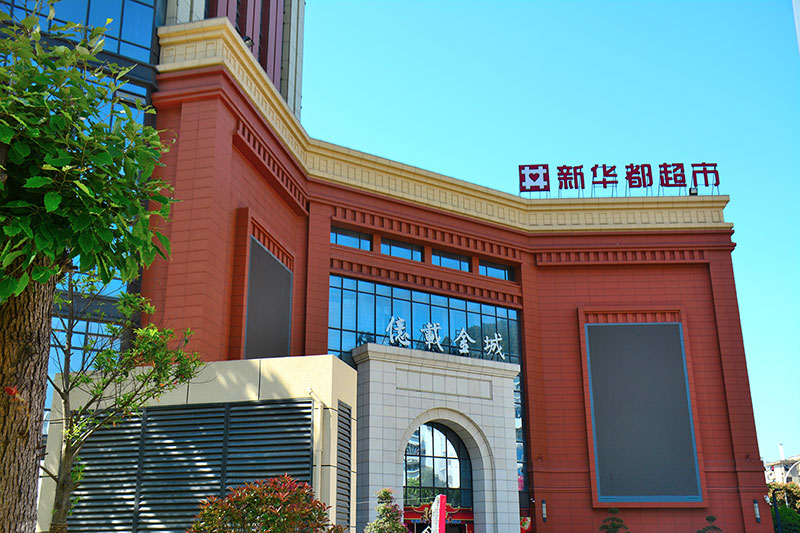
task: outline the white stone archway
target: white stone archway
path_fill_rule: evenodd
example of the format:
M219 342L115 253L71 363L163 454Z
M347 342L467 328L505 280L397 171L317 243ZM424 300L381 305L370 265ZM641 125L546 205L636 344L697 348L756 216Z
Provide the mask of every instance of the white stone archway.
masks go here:
M518 365L373 344L368 344L354 350L353 355L358 367L357 531L362 531L366 524L375 518L375 494L380 488L393 488L401 501L403 492L403 456L406 445L414 431L424 423L437 422L449 427L461 438L468 450L473 468L473 506L476 533L506 533L519 527L519 506L516 465L516 436L514 422L513 380L519 372Z

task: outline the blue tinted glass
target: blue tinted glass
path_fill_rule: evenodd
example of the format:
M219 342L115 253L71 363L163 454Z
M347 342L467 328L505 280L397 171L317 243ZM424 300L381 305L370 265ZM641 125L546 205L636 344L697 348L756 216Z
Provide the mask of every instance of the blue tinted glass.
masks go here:
M392 290L390 286L380 284L376 284L376 293L380 295L387 296L391 296L391 290Z
M391 310L391 299L386 297L376 296L376 334L384 334L392 315Z
M375 295L364 293L358 293L358 320L357 327L358 331L373 333L375 332L375 317L374 313L375 309Z
M431 299L431 303L434 305L442 306L443 307L447 307L448 303L448 298L443 296L437 295L432 294L430 297Z
M381 253L387 255L391 255L391 248L388 242L386 241L381 241Z
M150 52L149 48L146 48L121 42L119 46L119 53L123 56L130 58L141 63L150 63Z
M356 288L356 284L357 284L356 280L349 278L343 278L343 287L347 289L350 289L355 290Z
M338 276L330 276L330 282L329 282L331 287L341 287L342 285L342 278Z
M420 340L422 336L421 330L424 324L430 321L430 306L422 303L412 303L412 315L413 321L411 325L412 331L409 333L414 340ZM420 343L414 346L418 349L424 349L425 345L420 342Z
M515 320L518 318L517 314L517 310L511 309L508 310L508 315L509 319L511 319Z
M356 345L356 334L353 332L342 332L342 351L351 351Z
M328 336L328 348L329 352L338 352L341 350L340 335L340 331L333 329L329 329Z
M356 295L355 291L343 290L342 323L342 329L356 330Z
M449 333L454 340L459 334L462 328L467 328L466 315L465 311L455 310L451 309L449 313L450 327Z
M395 287L394 289L393 287L393 294L394 298L399 298L403 299L410 300L411 296L411 291L406 289L403 289Z
M447 309L439 307L433 306L431 308L431 322L440 324L441 328L439 334L442 340L440 344L450 343L449 332L450 330Z
M94 27L101 27L106 25L106 20L110 18L112 21L108 24L105 36L119 37L120 31L120 24L122 9L122 0L93 0L90 6L88 24ZM107 43L106 49L110 48Z
M357 289L359 292L374 293L374 287L375 287L374 283L369 282L360 280L357 283Z
M366 237L362 237L361 239L360 237L360 249L363 250L367 251L371 251L371 239L370 239Z
M341 303L342 293L341 289L335 288L331 288L329 292L329 327L337 328L341 328Z
M495 309L495 307L487 304L481 304L481 310L482 314L494 316L496 314Z
M87 0L62 0L55 5L55 17L57 20L64 21L85 23L87 15Z
M412 295L412 299L414 302L429 303L430 301L430 295L427 293L422 292L418 291L413 291Z
M411 314L411 306L410 302L403 300L393 300L392 304L393 308L392 312L394 316L404 319L407 323L407 328L410 324Z
M467 309L468 311L473 312L480 313L480 304L476 302L467 302Z
M150 47L151 43L154 22L153 19L153 8L148 6L143 5L131 0L127 0L125 4L121 38L142 46Z
M463 300L454 298L450 298L449 301L450 308L464 310L466 309L466 302Z
M496 307L496 313L498 317L507 318L508 314L508 310L505 308L500 307Z

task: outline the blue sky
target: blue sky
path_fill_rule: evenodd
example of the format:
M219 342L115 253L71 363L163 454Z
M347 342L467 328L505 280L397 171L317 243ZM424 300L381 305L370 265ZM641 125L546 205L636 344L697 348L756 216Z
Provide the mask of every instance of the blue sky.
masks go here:
M401 0L306 0L302 123L313 137L511 193L518 193L518 164L549 163L553 177L555 165L583 165L588 178L592 164L652 163L655 173L660 162L717 162L720 170L720 192L732 197L724 216L734 224L734 268L761 455L766 459L777 459L779 442L789 455L800 454L800 345L797 326L800 295L800 259L795 184L800 176L800 58L791 0L551 1Z

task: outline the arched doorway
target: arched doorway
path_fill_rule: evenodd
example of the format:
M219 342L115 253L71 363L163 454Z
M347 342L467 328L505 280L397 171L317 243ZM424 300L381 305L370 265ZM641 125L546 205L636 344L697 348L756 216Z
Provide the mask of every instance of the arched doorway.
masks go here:
M405 449L403 474L404 486L404 513L406 524L412 533L418 533L426 529L429 518L429 505L437 494L447 495L447 533L471 533L473 529L473 483L472 464L466 447L463 442L453 430L441 423L429 422L418 427L411 436Z

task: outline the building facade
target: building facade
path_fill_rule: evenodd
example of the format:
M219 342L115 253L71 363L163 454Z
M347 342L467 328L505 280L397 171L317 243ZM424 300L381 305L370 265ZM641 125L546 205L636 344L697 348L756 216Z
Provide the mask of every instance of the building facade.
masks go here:
M141 289L158 310L151 320L171 328L195 330L191 345L220 377L205 384L199 414L221 409L216 427L232 427L231 410L271 408L266 399L293 404L298 420L310 420L306 406L318 402L336 414L318 434L299 423L298 434L316 434L308 476L336 522L358 532L374 515L374 491L391 486L402 499L408 526L421 532L430 500L439 493L448 495L448 532L596 531L609 508L618 508L632 530L690 531L699 529L711 513L725 532L769 531L762 464L759 459L731 261L732 225L724 220L725 196L525 199L310 138L298 121L301 40L284 37L302 24L302 13L285 2L280 24L264 0L259 10L246 2L161 6L170 25L158 28L158 60L149 97L157 110L156 126L177 139L159 171L181 200L164 229L173 246L170 261L158 261L142 276ZM227 364L277 365L283 355L300 366L275 370L273 384L258 382L256 394L214 395L217 379L229 384ZM123 531L181 530L198 492L186 495L183 510L153 510ZM306 389L303 366L321 367L313 354L332 354L337 360L321 366L337 373L328 396ZM137 472L134 500L122 513L141 513L148 489ZM214 491L223 491L228 478L212 472ZM207 8L228 18L196 20ZM159 513L185 513L168 524ZM91 511L77 509L75 523Z

